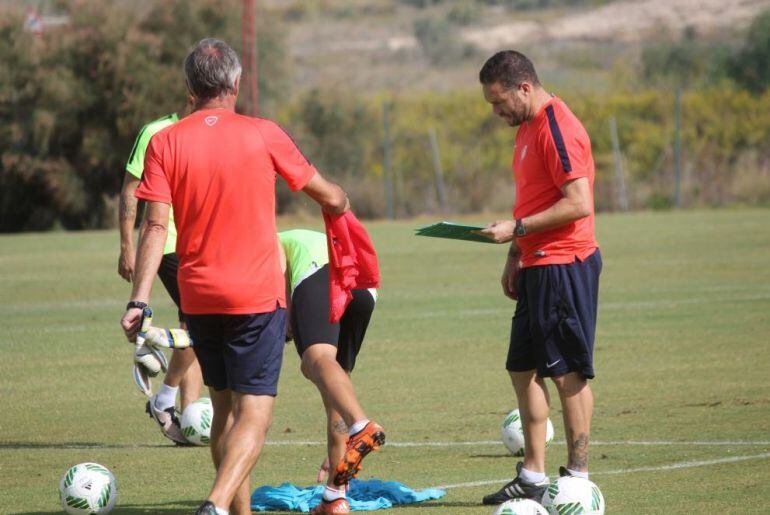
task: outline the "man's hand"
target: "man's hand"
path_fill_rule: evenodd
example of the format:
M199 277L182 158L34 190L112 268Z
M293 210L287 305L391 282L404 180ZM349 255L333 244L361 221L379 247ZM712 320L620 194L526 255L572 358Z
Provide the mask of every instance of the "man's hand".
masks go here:
M134 343L136 340L136 335L139 331L142 318L142 314L143 310L139 308L130 308L125 313L122 318L120 323L129 342Z
M322 463L318 471L316 479L318 483L322 483L326 481L330 467L329 460L327 456Z
M124 249L122 248L119 256L118 267L118 272L121 277L128 282L132 282L133 278L136 254L133 248Z
M520 270L520 254L518 250L512 247L508 254L501 279L501 283L504 295L513 300L517 300L518 294L516 287L517 278Z
M489 224L478 232L482 235L489 238L497 243L505 243L513 240L514 236L515 222L512 220L499 220Z

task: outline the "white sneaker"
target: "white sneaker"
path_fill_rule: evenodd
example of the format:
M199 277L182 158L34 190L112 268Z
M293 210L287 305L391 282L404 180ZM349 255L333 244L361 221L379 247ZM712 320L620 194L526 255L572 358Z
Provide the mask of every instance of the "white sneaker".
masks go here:
M189 443L182 433L177 410L172 406L164 410L160 410L155 407L156 396L152 396L146 403L146 411L152 419L156 421L160 428L163 435L178 445L189 445Z

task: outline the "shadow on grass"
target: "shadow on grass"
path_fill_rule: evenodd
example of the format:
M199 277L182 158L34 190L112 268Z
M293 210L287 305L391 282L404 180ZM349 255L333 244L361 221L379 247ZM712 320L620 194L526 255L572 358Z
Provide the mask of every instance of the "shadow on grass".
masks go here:
M176 448L176 446L167 444L108 444L96 442L60 442L58 443L44 442L6 441L0 443L0 449L39 449L50 450L73 449L123 449L146 448Z
M470 457L468 458L483 458L487 459L491 458L495 459L502 458L508 459L512 459L512 456L509 454L472 454L468 456Z
M111 513L116 515L163 514L169 515L176 514L183 515L181 514L191 515L197 508L200 502L194 501L186 500L184 501L174 501L157 504L141 504L143 505L132 504L124 505L118 504ZM52 511L15 512L11 515L47 515L62 514L62 509Z
M446 502L442 502L428 501L430 502L394 506L390 509L397 510L420 510L420 512L430 510L439 513L444 509L449 508L467 507L472 508L479 508L484 506L479 502L467 502L460 501Z

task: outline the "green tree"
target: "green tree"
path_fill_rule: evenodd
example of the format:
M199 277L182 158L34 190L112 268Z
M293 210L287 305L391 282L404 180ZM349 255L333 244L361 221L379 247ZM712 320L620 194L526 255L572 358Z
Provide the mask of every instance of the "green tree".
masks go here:
M736 53L729 65L730 75L742 86L756 93L766 90L770 84L770 9L757 16L750 26L742 49Z
M52 3L57 12L68 17L68 25L48 29L39 37L23 30L24 11L5 7L0 18L0 113L4 122L0 127L0 231L44 230L58 225L70 229L105 227L114 222L114 198L120 188L125 162L136 134L145 123L167 113L184 110L186 97L182 71L183 59L193 44L204 37L220 37L240 50L240 3L236 0L148 0L144 2L104 2L97 0L62 0ZM261 104L269 108L275 98L286 93L285 56L282 37L270 12L262 12L258 21Z

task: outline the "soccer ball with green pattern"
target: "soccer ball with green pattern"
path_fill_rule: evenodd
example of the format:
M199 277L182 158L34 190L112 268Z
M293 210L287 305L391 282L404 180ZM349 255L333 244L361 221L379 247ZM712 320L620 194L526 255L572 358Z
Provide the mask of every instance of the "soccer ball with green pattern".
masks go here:
M94 463L81 463L70 468L61 479L59 488L61 504L65 512L69 514L105 514L111 512L117 501L117 485L113 474L104 466Z
M594 483L586 479L569 476L559 478L551 483L544 494L542 500L542 505L553 515L603 515L605 510L605 503L602 493Z
M213 408L210 399L206 397L202 397L187 406L183 411L180 422L182 434L190 443L201 446L207 446L210 442L210 433L213 416Z
M503 422L501 429L501 437L503 442L511 454L519 457L524 456L524 446L525 446L523 429L521 421L520 414L518 409L514 409L506 417ZM546 447L550 444L554 436L554 428L552 422L548 418L546 430Z
M494 515L549 515L545 508L533 500L529 499L514 499L505 502L497 507L493 514Z

